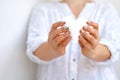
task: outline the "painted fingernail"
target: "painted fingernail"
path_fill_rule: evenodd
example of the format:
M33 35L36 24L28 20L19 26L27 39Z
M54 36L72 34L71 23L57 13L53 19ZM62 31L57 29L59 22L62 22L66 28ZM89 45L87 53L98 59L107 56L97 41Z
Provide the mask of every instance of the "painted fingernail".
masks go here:
M81 30L79 30L79 33L81 33Z
M62 24L65 24L65 21L61 21Z
M81 34L79 37L79 40L83 39L82 38Z
M86 31L82 30L80 31L83 33Z
M82 29L78 32L82 33Z
M69 27L64 27L65 30L69 31Z
M88 26L86 25L82 26L86 29Z

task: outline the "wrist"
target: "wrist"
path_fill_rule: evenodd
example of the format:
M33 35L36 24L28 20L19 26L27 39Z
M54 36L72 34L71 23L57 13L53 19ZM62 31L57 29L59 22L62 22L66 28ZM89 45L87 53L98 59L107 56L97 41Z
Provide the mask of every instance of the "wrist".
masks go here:
M53 57L58 57L62 55L56 51L55 48L53 48L51 44L48 42L46 42L46 44L48 47L49 51Z
M106 46L99 43L96 47L92 52L90 56L91 59L99 62L107 60L111 57L110 51L108 50Z
M89 58L93 60L98 61L99 57L100 48L101 44L99 42L98 44L95 48L91 50L89 54Z

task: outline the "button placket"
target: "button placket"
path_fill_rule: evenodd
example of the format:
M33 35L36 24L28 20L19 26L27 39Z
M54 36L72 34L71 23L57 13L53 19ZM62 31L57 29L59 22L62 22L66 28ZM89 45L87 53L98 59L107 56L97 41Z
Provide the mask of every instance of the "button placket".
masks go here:
M71 58L70 63L71 61L70 65L71 63L70 68L70 80L76 80L77 76L77 54L76 56L77 50L76 45L73 44L71 48L72 52L71 54Z

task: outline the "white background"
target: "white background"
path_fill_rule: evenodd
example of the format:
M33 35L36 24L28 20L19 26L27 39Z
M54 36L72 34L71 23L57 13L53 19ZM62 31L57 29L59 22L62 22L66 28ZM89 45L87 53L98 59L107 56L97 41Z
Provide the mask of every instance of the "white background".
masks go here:
M26 40L27 32L26 34L27 28L27 26L32 8L37 2L38 4L38 0L0 0L0 80L36 80L35 78L36 73L36 69L37 67L35 63L33 63L27 58L26 53ZM120 15L120 7L119 5L120 1L118 0L112 0L110 1L115 5ZM115 66L117 73L120 79L120 73L119 69L120 65L120 62L118 62Z

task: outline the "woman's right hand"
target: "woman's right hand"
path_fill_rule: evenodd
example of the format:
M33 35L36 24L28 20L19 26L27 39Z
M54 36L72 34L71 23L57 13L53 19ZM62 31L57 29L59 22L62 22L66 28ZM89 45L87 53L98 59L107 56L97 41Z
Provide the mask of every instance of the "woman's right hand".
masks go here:
M65 23L66 22L56 22L58 23L54 23L52 26L52 28L50 32L49 31L48 41L47 42L52 49L56 54L61 55L65 54L65 49L68 43L69 43L71 39L70 30L69 32L68 28L64 27ZM60 27L62 28L57 28Z

